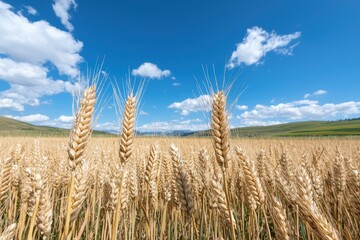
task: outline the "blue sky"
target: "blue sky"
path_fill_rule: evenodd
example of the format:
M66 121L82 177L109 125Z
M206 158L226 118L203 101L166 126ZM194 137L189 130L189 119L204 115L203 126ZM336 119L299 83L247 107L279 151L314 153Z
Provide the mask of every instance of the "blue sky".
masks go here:
M142 131L197 130L208 128L208 89L204 88L204 68L209 70L210 81L221 80L226 71L226 84L234 80L234 76L238 76L229 95L229 106L232 127L243 126L268 125L296 121L319 120L333 120L360 116L360 63L358 59L360 51L359 2L355 1L211 1L128 1L43 0L11 1L0 1L0 115L6 116L40 125L70 127L72 118L72 92L82 86L77 81L80 75L104 59L103 69L108 76L107 84L117 82L121 87L128 76L138 81L145 78L147 82L139 109L137 128ZM98 107L103 109L98 119L96 128L113 131L119 128L114 102L110 101ZM103 92L103 96L111 96L113 91L109 88Z

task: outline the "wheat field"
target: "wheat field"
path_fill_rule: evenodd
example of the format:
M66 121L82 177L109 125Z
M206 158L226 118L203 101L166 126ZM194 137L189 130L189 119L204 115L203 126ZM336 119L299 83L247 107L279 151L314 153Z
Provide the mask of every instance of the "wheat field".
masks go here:
M125 102L120 135L116 138L91 138L91 130L96 100L96 87L92 86L84 91L69 138L1 138L0 145L0 239L299 239L360 239L360 141L355 139L304 139L261 139L231 138L228 127L225 94L220 91L213 95L211 119L212 138L191 138L135 137L136 96L129 94Z

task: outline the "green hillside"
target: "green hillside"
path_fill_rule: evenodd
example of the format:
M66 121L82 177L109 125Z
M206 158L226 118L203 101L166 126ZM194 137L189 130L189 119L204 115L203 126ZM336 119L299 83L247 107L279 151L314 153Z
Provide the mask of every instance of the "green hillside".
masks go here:
M317 136L360 136L360 120L348 120L331 122L329 121L318 121L298 122L269 126L247 127L236 128L231 130L232 136L237 137L294 137ZM211 132L207 131L202 131L191 134L190 136L209 136Z
M348 120L331 122L329 121L320 121L298 122L269 126L247 127L236 128L231 130L232 137L298 137L321 136L360 136L360 119ZM0 136L24 136L61 137L65 137L69 136L69 130L65 129L43 126L38 126L12 119L0 116ZM206 136L210 136L209 130L186 134L186 136L201 137ZM108 137L115 136L114 134L98 131L94 131L92 136Z
M65 129L52 127L42 126L38 126L12 119L0 116L0 136L28 136L39 137L37 136L46 137L65 137L69 136L69 131L71 130ZM109 133L98 131L94 131L92 136L115 136Z

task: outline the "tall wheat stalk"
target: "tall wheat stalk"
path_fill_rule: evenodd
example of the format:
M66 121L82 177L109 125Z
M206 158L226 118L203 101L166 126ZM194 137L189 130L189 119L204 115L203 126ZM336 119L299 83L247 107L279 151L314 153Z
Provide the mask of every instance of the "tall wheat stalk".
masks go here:
M81 163L81 159L84 153L87 144L91 135L92 130L91 126L95 109L96 97L96 85L93 85L85 89L83 96L80 102L80 106L76 114L74 124L70 134L70 138L68 150L69 164L70 169L71 173L70 181L67 204L67 208L65 222L64 231L62 236L64 239L68 238L70 221L71 219L73 199L74 181L75 179L74 172L77 166Z
M130 94L127 99L125 104L125 108L123 116L122 127L120 138L120 148L119 153L120 163L124 169L132 154L132 146L134 139L135 128L136 106L136 100L134 96ZM115 212L113 218L112 230L111 239L114 240L116 239L119 220L121 201L120 202L121 197L123 181L123 174L121 174L120 189L118 197L118 201Z
M232 216L231 210L231 206L227 186L227 180L225 171L228 166L228 162L230 161L229 150L230 152L230 146L229 135L230 137L228 122L228 118L226 108L226 97L225 92L221 91L213 94L212 113L212 118L211 125L213 144L215 152L216 159L222 171L223 177L223 184L225 192L228 211L229 211L229 216ZM234 225L230 224L231 229L232 239L236 239Z

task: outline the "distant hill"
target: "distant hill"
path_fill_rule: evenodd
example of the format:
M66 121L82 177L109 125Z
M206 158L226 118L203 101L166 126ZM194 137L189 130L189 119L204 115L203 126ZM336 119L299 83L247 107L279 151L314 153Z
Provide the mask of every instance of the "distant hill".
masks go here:
M292 137L325 136L360 136L360 122L359 118L354 120L332 121L318 121L296 122L276 125L268 126L246 127L236 128L231 130L232 137ZM196 132L194 133L187 136L210 136L211 134L209 130L204 131Z
M136 134L139 136L172 136L177 137L186 136L190 135L194 133L194 131L186 130L176 130L172 131L164 131L146 132L141 132L137 131Z
M59 137L65 137L69 136L69 129L65 129L45 126L38 126L27 123L9 118L4 117L0 116L0 136L31 136ZM116 136L112 134L100 131L93 131L93 136Z
M298 137L321 136L360 136L360 119L352 119L354 120L332 121L319 121L297 122L276 125L268 126L246 127L236 128L231 130L232 137ZM69 129L65 129L45 126L38 126L12 119L0 116L0 136L28 136L33 137L37 136L50 137L65 137L69 136ZM135 132L139 136L178 136L201 137L211 136L210 130L196 132L188 131L154 132ZM107 137L117 136L117 134L99 131L94 131L92 136Z

